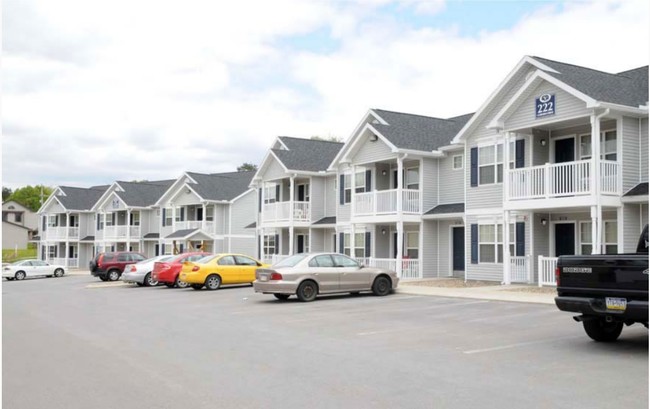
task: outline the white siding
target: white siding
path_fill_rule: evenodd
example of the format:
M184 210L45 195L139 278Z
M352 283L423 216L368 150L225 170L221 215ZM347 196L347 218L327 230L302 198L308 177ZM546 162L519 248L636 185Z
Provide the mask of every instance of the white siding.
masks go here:
M438 204L438 172L437 174L438 163L436 159L424 158L423 161L421 170L423 178L423 186L421 187L423 198L423 212L426 212ZM461 175L460 182L460 188L463 189L462 182L462 171L460 171Z
M250 235L254 235L254 230L244 228L255 221L256 209L257 209L256 194L254 190L249 190L245 195L230 205L232 213L231 221L232 223L232 227L230 231L231 234L242 235L240 234ZM250 240L254 241L254 237Z
M278 162L274 157L270 157L270 162L266 169L261 176L262 180L271 180L278 179L286 177L286 174L284 169Z
M641 121L641 138L640 142L641 162L641 181L648 181L648 172L649 164L648 160L649 146L648 119L648 118L643 118Z
M310 232L310 244L309 242L310 247L309 252L319 252L324 251L324 229L311 229Z
M423 233L423 243L421 243L421 258L423 265L423 278L433 278L439 276L437 266L439 249L438 228L438 221L423 221L422 225Z
M219 235L223 235L227 232L226 227L227 223L226 214L227 216L226 205L218 204L215 207L214 216L215 230L215 234Z
M373 142L368 139L369 138L363 135L359 137L367 140L362 143L358 150L354 155L351 160L353 164L363 164L375 162L383 159L394 158L395 154L391 152L391 149L380 139Z
M453 168L453 157L459 154L462 155L462 151L451 153L448 156L439 160L439 171L440 189L439 204L455 203L464 203L464 174L463 170L466 164L463 165L463 169L455 170Z
M338 201L338 193L336 183L336 176L332 176L327 178L325 192L324 190L325 210L325 216L336 216L336 208Z
M176 193L173 197L172 201L175 206L198 204L202 201L194 192L190 190L188 194L188 188L184 187L180 187L181 191Z
M577 98L563 90L547 82L543 82L529 94L518 101L518 105L515 110L505 121L505 129L517 129L533 127L538 123L552 121L558 121L579 116L588 116L589 112L587 111L585 102ZM539 118L535 118L535 98L543 94L555 94L555 115Z
M623 117L622 126L622 135L618 136L622 139L622 146L623 186L623 192L626 192L638 184L640 180L640 161L639 120L636 118Z
M641 225L642 227L640 204L625 204L623 207L623 224L624 222L623 230L624 238L623 242L624 248L618 251L622 253L632 253L636 251L637 244L641 231Z
M312 222L317 221L325 217L325 200L324 200L326 185L326 179L319 177L311 177L310 193L310 197L311 203L310 202L311 220Z

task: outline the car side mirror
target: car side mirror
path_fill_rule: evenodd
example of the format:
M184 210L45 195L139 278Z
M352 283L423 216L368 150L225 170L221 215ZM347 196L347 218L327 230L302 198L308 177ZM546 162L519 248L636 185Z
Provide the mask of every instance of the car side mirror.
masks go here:
M359 264L359 269L362 269L366 267L363 263Z

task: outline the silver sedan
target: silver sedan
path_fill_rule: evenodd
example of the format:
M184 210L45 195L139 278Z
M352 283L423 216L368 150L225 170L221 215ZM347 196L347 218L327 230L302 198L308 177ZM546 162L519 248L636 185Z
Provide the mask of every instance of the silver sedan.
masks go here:
M399 281L396 272L386 269L365 267L355 260L345 255L336 253L317 253L313 254L299 254L291 256L267 269L258 269L253 284L255 292L270 294L281 300L285 300L294 294L302 301L313 301L318 294L346 293L347 292L355 294L364 291L372 291L375 295L382 296L389 294L397 287Z
M139 286L155 286L159 283L151 277L155 261L156 262L163 262L171 259L175 257L170 255L163 255L144 260L134 264L130 264L125 266L123 274L121 276L121 281L128 283L135 283Z

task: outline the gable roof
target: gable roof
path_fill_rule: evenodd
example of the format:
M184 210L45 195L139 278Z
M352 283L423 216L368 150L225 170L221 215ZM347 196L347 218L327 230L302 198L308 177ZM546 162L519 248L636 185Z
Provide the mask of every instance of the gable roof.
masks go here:
M343 146L343 143L337 142L308 139L282 136L277 138L288 149L270 149L276 157L288 170L317 172L322 171L326 171L332 161Z
M56 198L66 210L79 210L83 211L91 209L109 187L108 185L104 185L100 186L95 186L88 188L83 188L63 186L57 187L65 194L63 195L56 196Z
M384 120L387 124L375 123L372 125L378 131L396 147L399 149L406 149L430 152L437 150L441 147L450 145L455 136L473 115L472 113L445 119L378 109L372 110Z
M608 73L584 67L533 56L532 58L556 71L547 71L547 73L573 88L589 96L598 101L634 107L645 105L648 101L648 66L641 67L619 73Z
M160 197L165 193L174 182L176 180L159 180L161 181L132 182L118 181L117 183L124 191L116 190L114 193L123 200L127 206L142 207L146 207L155 204Z
M243 172L232 172L224 173L206 174L191 172L186 172L186 174L197 182L196 184L191 184L191 188L204 200L223 201L229 201L234 199L249 190L249 185L256 171L247 171Z
M638 184L623 195L626 196L639 196L648 195L649 190L648 187L648 182L643 182Z

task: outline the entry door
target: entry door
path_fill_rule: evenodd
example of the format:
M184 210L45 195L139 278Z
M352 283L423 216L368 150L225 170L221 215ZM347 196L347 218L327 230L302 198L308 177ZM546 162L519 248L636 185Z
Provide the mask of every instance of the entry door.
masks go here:
M301 234L296 236L297 240L296 250L296 254L304 253L305 251L305 236Z
M555 162L557 163L570 162L575 160L575 138L572 137L563 139L555 140Z
M555 226L555 256L557 257L563 255L575 255L575 227L574 223L556 223Z
M465 257L464 234L464 227L452 227L453 259L453 271L465 271Z
M198 221L202 221L203 219L203 208L201 207L197 207L196 210L196 220Z
M301 184L297 186L297 201L304 202L308 201L308 195L309 185L307 184Z

